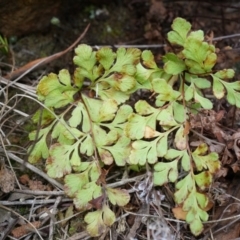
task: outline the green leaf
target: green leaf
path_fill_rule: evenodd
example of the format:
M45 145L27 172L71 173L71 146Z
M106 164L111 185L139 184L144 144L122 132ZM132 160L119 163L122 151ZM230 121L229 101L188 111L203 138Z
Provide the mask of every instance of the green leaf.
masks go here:
M181 163L183 170L188 171L190 170L191 164L190 158L188 154L187 150L180 151L175 149L169 149L165 155L164 157L166 160L179 159L181 158Z
M204 64L202 63L206 60L208 53L209 55L208 49L209 51L209 47L208 43L197 40L199 39L188 37L184 45L184 50L181 52L184 54L185 58L192 60L200 64Z
M169 74L174 75L181 74L179 73L183 72L186 68L184 61L179 58L174 54L173 53L169 53L164 56L163 61L165 62L164 67L164 71Z
M162 157L167 153L168 147L168 133L164 133L163 135L162 133L162 137L157 141L156 149L157 151L157 155L158 157Z
M200 208L205 209L207 206L208 208L209 199L207 195L207 194L196 192L196 196L197 202ZM207 218L202 218L202 220L207 221Z
M201 220L197 219L196 219L190 223L190 229L192 233L196 236L200 235L204 229Z
M204 171L196 175L194 175L194 178L198 186L201 190L204 190L210 186L212 182L212 174L208 171Z
M74 144L72 150L69 160L70 160L70 165L71 163L72 168L80 166L81 162L81 157L79 155L79 144L78 142Z
M116 101L114 99L111 99L104 101L102 104L101 108L99 110L98 121L104 122L112 120L115 116L116 111L118 110L118 106Z
M196 92L198 91L195 91L194 94L194 98L196 102L199 102L204 109L212 109L213 105L211 101L208 99L201 96Z
M110 226L115 222L116 218L114 212L106 205L104 205L103 208L103 221L106 226Z
M148 115L155 113L158 113L159 111L160 110L156 109L153 107L148 103L146 103L148 102L144 100L140 100L138 101L137 101L135 105L135 109L137 113L143 116Z
M75 205L77 209L82 210L88 209L90 206L89 201L98 197L102 195L102 191L101 187L94 182L89 182L84 185L83 185L81 189L80 189L75 193L74 200L74 205Z
M69 174L65 176L64 181L65 185L64 186L64 190L66 194L70 197L74 197L77 192L82 189L82 187L88 183L89 181L88 175L88 171L83 171L85 172L74 174Z
M173 160L175 161L164 163L166 162L160 162L154 165L153 183L156 185L161 186L166 183L169 182L174 182L177 180L178 176L178 170L177 166L178 162L177 160Z
M72 170L71 165L69 159L70 159L70 155L72 151L73 147L68 145L62 145L58 143L52 145L49 152L49 157L47 158L46 165L47 174L51 177L54 178L60 178L70 173L71 173Z
M233 90L240 91L240 81L230 82L230 83L222 81L227 87L228 88L235 89Z
M79 169L75 172L83 172L87 170L88 169L89 170L91 166L93 163L94 162L82 162L80 166L79 165L77 169Z
M210 88L211 86L211 85L210 81L204 78L191 78L191 80L195 85L197 88L202 89Z
M188 72L195 75L207 73L205 72L209 72L204 69L204 64L202 64L190 59L185 59L185 63L188 69Z
M101 83L97 83L95 87L92 87L92 88L96 93L97 98L99 96L102 100L106 100L114 98L115 101L119 104L123 103L130 98L130 93L128 92L122 92L110 86L105 82L99 82Z
M203 41L204 39L204 32L201 30L196 30L198 31L194 31L190 32L189 37L196 39L200 41Z
M182 158L181 164L182 162L182 167L185 171L189 171L191 168L191 162L190 157L187 151L184 151Z
M228 89L227 92L227 101L232 105L236 105L236 99L234 91L232 89Z
M218 159L218 154L214 152L205 155L208 149L206 144L204 143L202 144L200 144L197 148L192 154L193 159L196 165L196 167L198 171L202 171L204 169L208 169L211 174L216 173L220 168L220 162Z
M222 79L230 79L234 77L235 73L233 69L224 69L219 71L218 71L213 75L216 77Z
M177 91L173 90L173 88L165 81L167 80L161 79L154 79L152 82L152 84L153 88L156 93L159 93L159 95L157 95L157 100L164 101L170 101L170 102L178 99L180 100L181 93Z
M90 134L86 135L86 136L82 138L82 141L80 145L80 151L81 153L86 155L87 156L92 156L94 152L94 142Z
M168 104L170 105L166 108L160 111L160 112L157 117L157 120L159 120L159 124L166 129L170 128L168 127L176 126L179 124L175 121L173 113L173 104Z
M44 108L39 110L33 115L32 119L33 121L33 122L38 124L39 122L41 125L42 126L47 125L52 122L55 118L55 117L52 112L51 112L48 110Z
M84 95L82 95L82 97L85 103L88 110L88 112L92 121L97 123L107 121L113 120L113 119L115 116L116 111L118 110L118 106L117 102L113 99L109 99L104 101L90 98Z
M99 165L99 163L96 159L96 161L92 161L89 167L89 177L92 182L93 180L93 182L98 180L101 175L101 169Z
M110 86L119 91L126 92L133 90L137 83L135 77L131 75L135 74L129 75L128 74L115 72L103 80L105 82L109 84Z
M174 194L174 199L177 204L179 204L183 203L189 194L190 190L191 192L194 186L194 181L190 172L188 175L183 178L183 179L178 182L177 182L176 186L175 186L177 190Z
M174 149L168 149L167 153L164 155L164 158L168 160L174 159L180 157L182 157L183 153L183 151L181 151Z
M155 61L153 53L149 50L144 50L141 55L143 61L143 65L147 67L147 68L158 69L157 65Z
M218 99L219 99L223 98L225 94L225 90L224 86L221 82L219 78L218 79L215 75L211 75L213 78L213 90L214 96Z
M107 146L111 145L117 141L119 137L118 132L114 129L108 132L102 128L98 125L97 124L93 124L93 131L94 139L96 147L100 147Z
M127 121L128 117L132 114L133 110L130 105L121 105L118 109L118 110L113 121L112 121L110 126L109 127L110 129L113 128L117 130L118 130L119 133L122 134L122 130L123 131Z
M50 107L58 108L63 107L70 103L74 101L73 96L79 90L71 86L71 81L69 72L65 69L64 69L59 72L59 75L53 74L55 73L51 73L47 76L44 76L40 81L37 87L37 92L38 98L40 101L44 101L45 106Z
M197 205L194 200L194 205L188 213L186 219L187 222L190 223L190 228L192 232L195 236L198 236L203 230L203 226L201 220L202 219L203 221L207 221L208 217L208 214L197 206Z
M99 236L105 232L107 228L103 221L102 217L103 213L103 210L98 210L91 212L87 213L85 217L84 216L84 221L88 224L86 229L90 236L94 237L98 237Z
M34 146L29 147L28 152L30 152L30 154L28 158L28 161L33 164L38 162L41 158L42 157L46 159L49 155L49 150L46 141L48 132L50 131L51 127L51 126L39 130L39 132L35 131L34 131L29 134L29 139L32 141L37 140L37 141L34 145ZM38 138L38 139L35 138L39 137Z
M78 87L79 91L82 88L86 75L88 75L88 72L83 70L79 68L76 68L73 75L73 79L74 85ZM83 72L85 72L85 74L84 76Z
M113 159L117 166L125 166L126 162L126 159L129 157L131 148L130 147L130 139L124 136L121 136L118 140L115 145L111 146L105 146L104 148L108 150L112 155ZM102 160L102 157L101 158Z
M239 109L240 107L240 95L237 91L235 95L236 103L236 105Z
M129 117L126 125L124 131L127 137L128 137L133 140L138 139L142 139L144 136L145 130L147 123L147 118L134 113L132 113Z
M200 206L206 206L208 201L209 200L205 197L202 197L202 194L198 193L194 190L189 194L189 195L183 206L183 210L186 211L188 211L186 218L186 222L190 224L190 228L192 233L196 236L197 236L201 234L203 230L203 226L202 221L207 221L208 219L208 213L207 215L206 211L202 210Z
M188 87L187 88L185 92L185 99L186 101L190 101L193 97L194 95L194 91L195 91L193 83Z
M163 70L156 68L158 69L148 69L144 67L141 63L138 63L137 67L136 65L136 74L134 76L139 84L141 84L141 88L151 89L150 78L155 74L153 73L163 72Z
M189 189L189 193L190 192L186 199L185 200L183 204L183 211L189 212L194 207L194 203L196 203L196 191L194 187L191 189ZM188 220L189 221L191 221L189 216L187 214Z
M92 72L91 71L96 63L96 52L92 51L92 48L89 46L85 44L80 44L75 50L76 55L73 59L73 62L78 66L84 69L88 72Z
M87 213L87 214L84 219L84 221L88 224L87 227L87 232L93 237L97 237L101 235L106 232L107 228L107 226L111 226L115 221L116 218L114 212L106 205L104 205L102 209L92 212Z
M132 149L128 160L127 160L129 164L134 165L138 164L141 165L141 166L146 164L146 162L153 164L157 161L157 156L156 141L149 142L141 140L137 140L132 143Z
M88 114L86 109L83 103L82 102L78 102L76 106L73 111L72 110L71 116L69 120L69 125L72 127L76 127L82 124L82 126L81 128L84 133L88 133L90 131L91 127L91 126Z
M149 141L139 140L133 142L131 148L131 152L129 158L127 162L132 165L137 165L135 164L143 165L147 162L151 164L153 164L157 161L158 157L162 157L167 153L168 145L167 139L168 135L171 131L163 133L158 133L158 135L153 141Z
M58 76L60 83L61 83L66 86L71 86L71 77L68 70L64 69L59 72Z
M135 69L133 73L132 69L133 70L132 66L135 66L140 62L140 58L141 52L139 49L135 48L130 48L126 49L121 47L120 49L119 47L116 53L117 54L116 58L116 61L114 65L110 70L110 72L126 73L127 74L132 75L135 73L136 69ZM128 72L127 69L128 66L131 66L131 71L131 73Z
M127 190L121 189L106 188L107 195L109 199L109 200L113 205L124 206L130 201L130 196Z
M78 205L80 209L86 205L88 206L87 201L88 201L92 200L89 198L97 198L100 194L101 196L101 188L98 187L94 182L98 180L101 174L101 171L99 166L97 162L95 161L91 161L93 162L82 162L81 165L76 168L76 172L77 171L82 173L78 173L70 174L66 175L64 179L65 184L64 186L66 194L71 197L75 197L77 193L79 196L80 194L79 192L84 193L80 191L85 191L86 188L89 187L89 194L87 194L85 201L83 205ZM75 200L76 201L80 201L78 196ZM89 181L91 181L90 185L89 186Z
M175 135L174 142L176 146L176 148L180 150L184 150L187 149L188 143L188 137L184 132L184 127L182 124L179 129L178 127L178 129Z
M206 153L208 149L208 148L207 144L203 143L199 145L196 149L194 153L198 155L202 155L206 154Z
M97 59L104 68L105 70L109 70L112 65L113 65L116 55L117 54L113 52L111 48L107 47L103 47L101 48L97 51L96 56Z
M178 103L179 102L173 102L173 114L174 118L178 123L182 123L185 122L188 117L187 118L186 110L183 105Z
M65 122L63 118L61 117L59 121L57 122L53 128L53 130L51 134L51 137L57 139L59 143L69 145L73 143L75 139L76 141L82 134L78 129L69 127L68 126Z
M168 41L174 44L177 44L183 46L185 41L187 37L187 35L191 28L191 24L184 19L178 17L173 21L172 28L175 31L171 31L167 34L168 40Z
M217 57L216 53L212 53L214 52L210 53L209 53L206 58L204 62L204 67L203 67L205 71L206 72L210 72L217 62ZM214 50L215 52L215 49Z
M240 81L235 81L237 82L230 83L223 81L220 82L225 86L225 87L227 91L227 100L228 100L230 104L235 105L238 107L240 107L240 96L239 92L240 90Z

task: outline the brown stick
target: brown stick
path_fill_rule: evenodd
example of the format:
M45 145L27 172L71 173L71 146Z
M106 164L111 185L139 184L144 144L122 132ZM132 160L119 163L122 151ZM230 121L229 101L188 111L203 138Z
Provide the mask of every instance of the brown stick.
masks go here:
M42 66L64 55L65 54L77 45L84 37L90 26L90 24L88 24L84 31L74 43L66 49L60 52L59 52L47 57L37 59L30 62L16 70L12 72L5 76L3 77L11 80L13 80L22 75L23 74L24 74L23 76L30 72L37 67Z

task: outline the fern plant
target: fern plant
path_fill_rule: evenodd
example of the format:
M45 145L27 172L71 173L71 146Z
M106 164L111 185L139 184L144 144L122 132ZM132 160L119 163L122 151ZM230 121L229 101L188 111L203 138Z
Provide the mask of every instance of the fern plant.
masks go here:
M66 69L61 70L58 75L52 73L42 78L37 87L37 93L39 100L43 102L45 108L34 115L33 122L41 122L41 130L30 133L30 140L35 141L34 146L29 153L29 159L30 163L36 163L42 158L46 159L46 171L51 178L64 178L65 191L68 196L72 197L76 208L82 210L90 210L86 215L87 230L91 236L98 236L114 223L116 214L110 209L112 205L124 206L129 202L130 196L127 190L109 188L106 183L106 176L111 170L110 166L114 165L118 167L129 166L148 166L153 173L153 182L155 186L162 186L167 183L173 183L175 187L174 199L176 204L185 214L184 218L189 225L192 233L197 236L203 231L203 222L208 220L208 214L210 199L206 192L213 180L213 176L221 166L217 153L209 151L207 143L202 143L195 149L189 146L190 130L189 122L190 116L204 109L212 109L213 102L204 96L203 91L211 89L217 100L225 96L230 104L240 107L240 82L231 82L226 81L234 76L234 71L230 69L212 71L217 59L214 45L204 42L204 31L191 31L191 24L182 18L176 18L172 25L172 30L167 34L168 41L174 46L176 45L182 49L177 53L167 53L163 58L164 64L163 68L158 67L151 52L147 50L141 51L135 48L120 48L115 52L110 48L104 47L96 51L89 46L84 44L79 45L75 50L76 55L73 59L76 68L72 78ZM132 98L134 94L140 91L150 93L154 102L140 97Z

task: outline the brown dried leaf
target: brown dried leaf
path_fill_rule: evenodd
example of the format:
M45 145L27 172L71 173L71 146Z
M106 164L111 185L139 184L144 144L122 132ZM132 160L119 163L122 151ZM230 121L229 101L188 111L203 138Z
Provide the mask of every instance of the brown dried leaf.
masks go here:
M217 138L218 142L223 143L225 143L225 139L224 141L225 138L226 140L229 139L229 136L226 135L222 130L222 129L214 124L215 125L211 127L213 128L211 129L216 138Z
M216 115L216 121L219 122L221 121L226 113L224 110L220 110Z
M172 208L172 211L176 219L186 220L186 216L188 212L183 211L182 207L174 207L176 208Z
M232 137L234 140L239 139L240 139L240 131L237 132L232 135Z
M45 191L46 189L46 185L42 185L44 184L40 181L34 180L29 180L29 183L28 184L30 189L34 191L37 190L41 191Z
M233 147L233 149L238 160L240 160L240 138L236 138L238 139L235 139Z
M27 234L32 231L34 231L34 229L29 223L24 225L23 225L19 227L17 227L11 231L12 236L16 238L19 238ZM41 224L41 222L40 221L36 221L31 223L35 228L40 228Z
M19 182L23 184L23 185L27 185L30 180L29 176L27 175L29 174L25 174L19 177Z
M210 42L209 43L209 44L213 44L214 33L212 30L209 34L209 35L206 36L206 41Z
M240 172L240 165L237 163L235 163L231 165L231 167L234 173Z
M216 178L225 177L227 176L229 169L227 168L222 167L216 174L215 176Z
M222 157L221 162L223 166L225 165L229 165L235 162L236 160L232 153L229 151L227 147L224 149L224 151Z

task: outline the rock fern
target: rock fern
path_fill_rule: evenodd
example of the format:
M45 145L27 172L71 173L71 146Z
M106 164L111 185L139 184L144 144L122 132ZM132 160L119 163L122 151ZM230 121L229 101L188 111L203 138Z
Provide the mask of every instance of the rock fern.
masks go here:
M177 206L185 213L184 218L189 225L192 233L198 236L203 230L203 222L208 220L208 212L210 199L206 192L213 180L213 176L220 167L220 163L217 152L210 152L208 145L203 142L194 149L189 144L191 129L189 124L191 115L204 109L212 109L214 103L204 96L203 92L210 89L217 100L225 97L230 104L240 107L240 99L239 95L240 83L226 81L234 76L234 71L230 69L212 71L217 59L214 46L205 41L203 31L191 31L191 24L182 18L176 18L172 25L172 29L167 36L168 40L173 46L177 45L182 49L176 53L167 53L163 58L164 64L163 68L158 67L151 52L147 50L141 51L135 48L119 48L115 53L110 47L104 47L96 51L89 46L84 44L79 45L75 50L76 54L72 61L77 65L72 77L66 69L61 70L58 75L53 73L42 78L37 87L37 93L39 100L43 102L45 108L34 115L33 120L37 122L41 121L40 131L35 131L30 134L30 140L34 140L34 145L29 152L29 159L30 163L36 163L42 158L46 159L46 171L51 178L64 178L66 195L73 198L76 208L80 210L96 209L86 214L85 219L87 230L91 236L98 236L114 223L116 214L110 209L112 205L125 206L131 198L127 190L121 189L114 189L107 186L106 181L106 175L112 170L107 166L145 166L153 172L153 182L155 186L162 186L167 183L173 183L175 187L174 199ZM151 98L142 97L141 92L148 93Z

